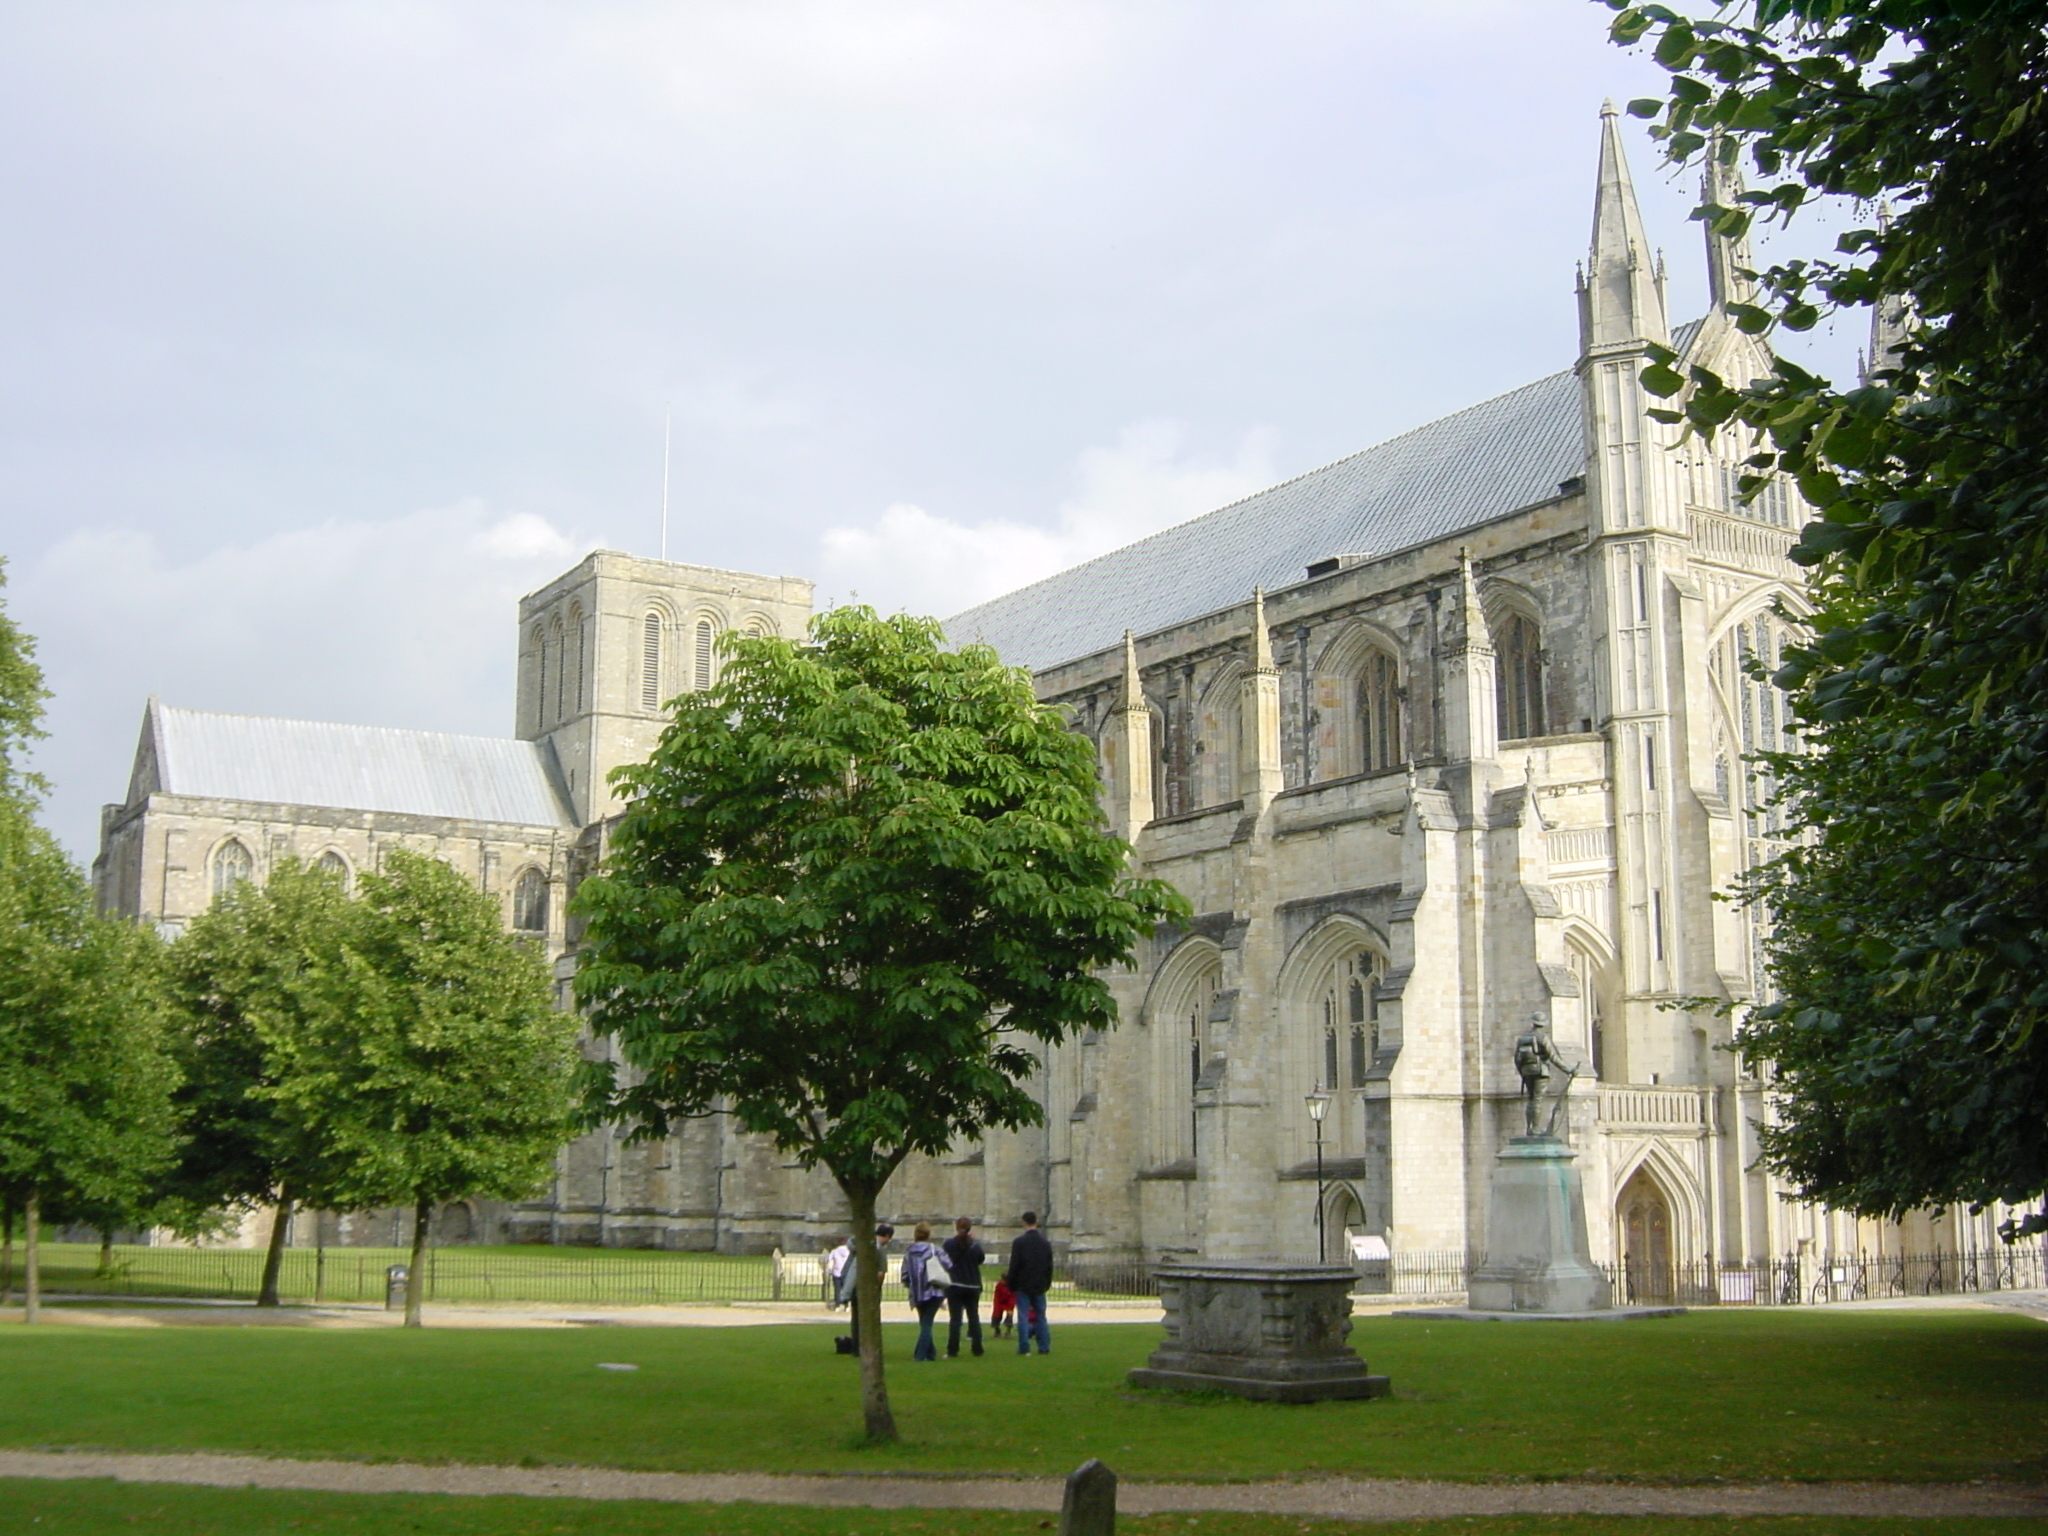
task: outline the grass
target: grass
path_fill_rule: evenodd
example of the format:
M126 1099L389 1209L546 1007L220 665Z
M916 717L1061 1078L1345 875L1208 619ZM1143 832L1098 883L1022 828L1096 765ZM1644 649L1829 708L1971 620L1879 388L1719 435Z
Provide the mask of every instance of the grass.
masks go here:
M510 1301L604 1304L696 1303L741 1300L820 1300L819 1285L790 1283L777 1295L770 1258L690 1252L511 1245L429 1250L427 1300L443 1302ZM97 1245L48 1243L43 1249L43 1285L49 1292L88 1295L254 1299L265 1256L262 1250L117 1246L112 1271L101 1271ZM333 1248L324 1253L301 1247L285 1251L280 1278L281 1295L292 1301L362 1302L383 1300L386 1266L410 1262L409 1248Z
M436 1536L913 1536L1033 1536L1053 1523L1043 1514L983 1511L810 1509L788 1506L675 1504L439 1496L351 1495L118 1484L110 1481L48 1482L0 1479L0 1506L7 1510L10 1530L62 1536L97 1536L125 1528L177 1530L200 1536L254 1536L287 1530L325 1536L402 1532ZM1611 1517L1493 1517L1366 1526L1292 1516L1205 1514L1119 1518L1119 1536L1296 1536L1300 1533L1385 1532L1411 1536L1661 1536L1897 1536L1899 1521L1799 1518L1637 1520ZM1913 1536L2022 1536L2044 1529L2041 1521L2005 1518L1908 1521Z
M676 1251L535 1245L463 1246L429 1250L426 1299L433 1302L529 1302L596 1305L682 1304L781 1300L823 1302L821 1281L796 1279L794 1268L778 1288L771 1257ZM254 1300L266 1254L259 1249L116 1246L111 1270L101 1270L97 1244L43 1244L43 1288L54 1294ZM387 1266L410 1263L409 1248L334 1248L324 1251L302 1247L284 1251L279 1290L285 1301L382 1302ZM1058 1282L1053 1289L1076 1299L1100 1294ZM14 1287L20 1286L18 1248ZM817 1255L792 1256L811 1263Z
M2048 1478L2048 1329L2027 1318L1982 1312L1725 1312L1641 1323L1499 1325L1382 1319L1360 1321L1351 1342L1396 1384L1393 1400L1290 1407L1130 1390L1123 1378L1159 1338L1155 1325L1056 1326L1056 1354L1019 1359L1000 1342L987 1359L913 1365L908 1328L888 1328L891 1390L905 1442L882 1450L859 1447L853 1362L830 1352L830 1328L339 1331L225 1328L0 1327L0 1446L234 1451L293 1457L590 1465L693 1471L1063 1474L1095 1454L1129 1479L1214 1481L1341 1474L1472 1480L1586 1478L1691 1482L1769 1478L1927 1481ZM636 1364L634 1372L597 1370L599 1362Z

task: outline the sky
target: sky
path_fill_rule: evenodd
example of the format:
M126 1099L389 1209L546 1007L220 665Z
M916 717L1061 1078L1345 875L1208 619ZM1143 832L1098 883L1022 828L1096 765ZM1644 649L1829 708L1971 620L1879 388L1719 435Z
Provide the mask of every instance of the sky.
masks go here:
M498 735L510 733L515 601L594 547L660 553L678 560L817 580L821 599L945 614L1565 366L1577 346L1572 274L1588 243L1599 103L1655 93L1662 72L1605 42L1606 8L1586 0L949 1L588 0L101 2L0 9L0 536L10 613L34 635L54 695L37 764L55 783L49 818L74 855L91 858L101 804L123 797L143 703ZM1632 128L1633 165L1651 239L1669 252L1674 319L1698 312L1705 287L1693 192ZM1821 340L1823 365L1854 357L1847 334Z

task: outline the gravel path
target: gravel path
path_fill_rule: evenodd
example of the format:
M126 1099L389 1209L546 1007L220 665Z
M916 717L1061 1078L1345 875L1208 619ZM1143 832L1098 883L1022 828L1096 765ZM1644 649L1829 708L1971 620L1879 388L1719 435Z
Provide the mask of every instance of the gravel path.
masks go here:
M347 1493L428 1493L727 1503L740 1501L826 1507L1058 1510L1062 1484L1052 1479L1021 1480L646 1473L592 1468L541 1469L288 1460L201 1454L106 1454L83 1452L0 1452L0 1477L93 1478L224 1487L263 1487ZM1375 1521L1525 1513L1694 1516L1789 1515L1912 1518L1979 1516L2048 1516L2048 1488L2017 1485L1774 1484L1665 1487L1588 1483L1473 1485L1431 1481L1328 1481L1210 1485L1125 1483L1118 1491L1122 1513L1263 1512Z

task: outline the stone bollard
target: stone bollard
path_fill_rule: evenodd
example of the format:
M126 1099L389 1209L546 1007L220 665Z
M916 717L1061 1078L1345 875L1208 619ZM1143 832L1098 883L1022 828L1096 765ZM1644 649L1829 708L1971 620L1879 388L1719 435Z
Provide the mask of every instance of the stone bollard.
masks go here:
M1117 1476L1098 1459L1091 1458L1067 1478L1057 1536L1115 1536Z

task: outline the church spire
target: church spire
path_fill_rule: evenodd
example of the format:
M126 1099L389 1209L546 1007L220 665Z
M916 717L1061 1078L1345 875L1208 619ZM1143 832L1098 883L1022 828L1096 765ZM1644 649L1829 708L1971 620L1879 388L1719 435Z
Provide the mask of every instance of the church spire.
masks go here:
M1746 234L1732 237L1718 233L1709 222L1706 229L1710 305L1717 312L1730 303L1750 303L1754 297L1754 283L1744 274L1754 267ZM1703 163L1701 205L1727 209L1738 209L1744 186L1740 169L1733 159L1722 159L1731 142L1717 134L1707 148Z
M1151 710L1144 695L1133 635L1127 628L1124 637L1123 679L1120 699L1114 710L1114 724L1109 736L1113 791L1111 817L1118 831L1127 841L1135 841L1143 827L1154 818L1154 751Z
M1582 353L1640 342L1669 343L1666 316L1627 163L1615 107L1610 100L1603 104L1599 169L1592 243L1587 266L1580 282Z

